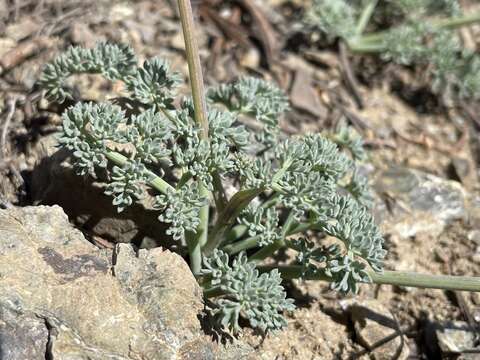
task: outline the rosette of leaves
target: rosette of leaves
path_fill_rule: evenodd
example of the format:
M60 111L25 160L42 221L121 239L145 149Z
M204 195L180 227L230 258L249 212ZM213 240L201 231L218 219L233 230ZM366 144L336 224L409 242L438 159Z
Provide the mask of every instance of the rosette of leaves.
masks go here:
M359 283L369 281L368 271L381 271L384 256L383 239L365 205L368 184L357 169L357 164L365 158L361 140L349 128L330 134L310 134L289 138L279 133L279 119L288 108L287 98L279 88L260 79L242 78L231 84L223 84L209 90L208 120L209 138L202 137L202 130L194 119L194 109L189 98L174 101L179 77L171 72L164 61L152 59L139 66L133 61L133 51L123 46L100 44L93 50L72 48L48 65L40 80L50 98L61 102L71 95L65 81L71 74L98 73L110 80L122 81L130 95L126 102L80 103L65 110L59 138L60 145L71 151L73 165L80 174L106 178L105 193L113 198L113 204L121 211L146 195L147 188L156 192L155 203L159 221L169 225L166 233L189 251L191 265L198 276L203 259L202 283L213 312L221 325L237 331L240 317L247 319L252 326L264 331L279 329L287 323L282 313L293 309L292 300L287 300L280 271L264 271L259 265L261 260L290 245L291 236L302 234L311 238L294 246L300 262L292 264L307 269L303 273L306 277L312 272L322 272L334 288L343 292L357 291ZM303 251L312 243L315 248L323 248L322 240L326 234L337 239L337 246L325 256L314 258ZM209 221L205 223L202 213L206 209L210 212ZM204 243L197 240L202 232L208 235Z

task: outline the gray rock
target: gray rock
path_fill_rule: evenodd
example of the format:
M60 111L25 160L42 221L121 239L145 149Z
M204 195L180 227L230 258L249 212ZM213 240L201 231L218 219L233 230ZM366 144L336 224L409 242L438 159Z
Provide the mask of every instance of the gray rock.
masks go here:
M442 232L446 224L459 219L467 218L466 192L458 182L442 179L433 175L410 169L402 168L392 168L377 175L374 186L380 197L390 199L391 215L385 218L387 228L396 231L401 237L411 237L418 233L427 231L433 234L438 234Z
M203 334L198 316L203 308L201 290L184 260L174 253L157 248L152 250L140 250L137 255L131 246L126 244L118 245L114 252L114 262L110 251L98 249L86 240L81 233L70 225L60 206L0 209L0 359L7 359L123 359L210 359L223 358L222 349ZM236 347L229 352L234 358L243 358L235 355Z
M475 349L476 338L476 334L466 322L456 321L455 322L443 323L437 323L433 324L437 340L441 351L446 354L458 354Z
M395 359L400 360L407 359L409 355L409 350L405 343L399 328L399 324L387 308L379 302L375 300L370 300L358 301L354 299L342 302L342 307L350 313L357 339L360 344L369 350L374 359L380 360Z
M14 304L0 304L0 359L6 360L23 359L29 359L33 360L40 359L44 359L48 341L48 332L45 321L35 316L35 314L31 314L16 310Z

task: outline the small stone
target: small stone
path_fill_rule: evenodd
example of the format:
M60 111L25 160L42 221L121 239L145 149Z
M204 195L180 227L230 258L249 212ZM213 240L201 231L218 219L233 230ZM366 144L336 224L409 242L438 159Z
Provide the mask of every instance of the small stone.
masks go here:
M0 38L0 59L8 52L14 48L15 48L16 44L16 41L12 39L8 38Z
M170 40L170 46L175 49L180 50L185 50L185 47L183 33L180 31L178 31Z
M480 264L480 246L477 246L476 249L475 253L472 256L472 261L478 264Z
M471 329L469 325L465 322L455 321L457 322L444 323L442 324L438 323L434 324L436 330L435 331L440 349L445 353L450 354L458 354L463 352L466 350L471 350L475 348L475 333Z
M294 80L290 95L293 106L318 118L324 119L328 112L324 105L320 102L319 95L312 83L313 74L307 69L300 67L296 71Z
M480 245L480 230L475 229L470 231L467 236L469 240L474 242L479 245Z
M73 43L86 47L90 48L94 46L98 42L104 39L96 35L89 27L86 23L80 22L74 22L70 28L70 36Z
M479 304L480 306L480 293L476 292L472 292L471 294L470 292L470 297L473 303L474 304L478 306ZM479 322L480 320L480 319L478 320Z
M392 212L393 216L388 220L390 229L395 230L401 237L406 238L412 237L421 232L428 232L433 235L441 233L447 224L455 220L467 218L467 195L465 190L458 182L446 180L427 173L406 168L392 168L378 174L374 187L378 194L386 194L390 198L394 199Z
M260 55L259 50L253 47L250 47L245 54L241 57L240 62L241 66L249 68L256 69L259 67L260 61Z
M154 24L145 24L129 19L124 21L124 23L127 28L132 32L136 32L138 34L137 37L141 38L142 41L147 44L153 43L155 38L156 33L156 29Z
M380 302L373 300L367 300L360 302L353 300L349 303L347 303L347 307L350 312L356 335L359 343L369 350L375 359L379 360L396 359L407 359L409 354L409 350L407 346L403 346L402 336L399 330L399 325L388 309L383 306Z
M5 35L9 38L14 40L19 43L21 40L26 38L30 36L39 30L39 23L32 18L28 17L24 17L19 21L11 24L7 27L5 31Z
M110 12L110 19L108 19L112 22L116 22L121 21L133 16L135 13L135 11L131 4L125 3L120 3L112 6Z
M469 160L461 157L455 156L454 156L451 161L451 165L455 173L455 174L462 183L466 183L467 181L466 180L470 177L472 173L472 169L471 169Z

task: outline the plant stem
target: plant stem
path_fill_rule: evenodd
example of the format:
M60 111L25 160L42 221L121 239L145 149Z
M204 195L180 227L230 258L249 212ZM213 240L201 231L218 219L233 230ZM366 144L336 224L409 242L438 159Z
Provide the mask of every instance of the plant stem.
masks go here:
M236 241L241 238L246 234L248 230L247 226L243 224L239 224L239 225L234 226L226 233L224 241L226 244L230 244Z
M164 194L167 194L168 191L174 191L175 193L175 188L173 187L162 179L152 172L148 170L147 173L152 179L147 183L152 187ZM105 155L111 162L120 167L124 166L128 162L128 158L121 154L116 152L110 151L106 151Z
M251 201L265 190L264 188L259 188L255 189L243 190L237 192L226 205L223 211L219 214L217 222L214 227L211 235L206 245L203 250L205 254L210 254L215 248L219 247L224 240L224 235L228 227L230 227L243 209L245 209ZM278 183L290 166L293 160L290 159L285 162L282 167L273 175L271 188L278 193L286 193Z
M376 53L384 51L385 46L383 44L386 35L396 28L390 28L392 29L372 33L348 39L347 43L350 50L359 53ZM465 16L431 20L431 26L441 29L454 29L480 22L480 13Z
M371 271L370 274L373 282L377 284L388 284L400 286L411 287L430 288L443 289L457 291L469 291L480 292L480 277L478 277L436 275L422 274L411 272L389 271L384 271L382 274Z
M242 251L256 247L261 236L257 235L255 236L245 239L225 246L221 249L230 255L233 255Z
M222 212L225 207L227 203L227 199L225 191L222 184L221 178L217 170L212 173L213 185L213 186L215 190L213 195L217 212Z
M274 253L281 248L285 246L285 241L284 239L280 239L269 245L262 248L255 253L251 256L249 257L248 261L258 262L270 256Z
M257 246L260 236L253 236L237 242L224 246L222 250L226 252L230 255L233 255L239 252L253 248ZM301 224L296 224L291 226L286 236L288 236L302 232L311 229L315 229L316 224L303 223L299 223Z
M203 290L203 294L204 298L209 298L219 296L224 294L224 292L219 286L215 286L215 287L208 288Z
M178 0L179 11L183 32L191 85L195 120L201 129L201 139L208 141L208 134L209 130L206 105L204 84L197 42L196 43L193 14L190 0ZM197 230L197 237L196 242L192 239L189 247L191 267L194 274L198 273L201 268L201 247L206 244L208 236L209 210L209 202L201 208L199 216L200 218L200 223ZM208 191L202 184L199 184L200 194L208 199L211 197Z
M459 17L455 17L434 21L434 26L445 29L454 29L463 26L471 25L480 21L480 13L475 13L477 14L463 16Z
M195 120L202 130L202 134L201 135L204 140L208 140L208 134L209 130L206 106L205 93L202 70L200 60L197 41L195 35L193 14L190 0L178 0L179 11L183 32L187 59L189 71L195 115Z
M370 0L369 2L364 8L357 24L355 32L357 36L361 35L368 24L375 8L378 2L378 0Z
M242 210L257 196L264 191L263 187L258 189L254 189L238 191L230 200L226 205L222 212L218 216L218 220L212 230L209 238L202 251L207 255L211 254L215 248L216 248L222 243L224 234L228 227L231 226Z
M188 250L189 253L190 265L192 273L196 275L200 273L202 265L202 257L201 248L199 240L199 236L198 231L202 231L199 229L197 229L197 233L189 232L191 231L186 232L185 236Z
M350 51L356 53L379 53L386 50L381 37L378 42L370 42L362 37L354 39L347 40L347 44Z
M396 271L385 271L382 273L377 273L373 271L368 272L374 284L386 284L407 287L430 288L458 291L467 291L480 292L480 277L475 277L457 276L433 275L410 272ZM258 269L263 272L278 269L284 279L293 279L300 278L302 273L302 267L294 265L292 266L259 266ZM331 281L331 278L322 272L307 277L306 280L316 280Z

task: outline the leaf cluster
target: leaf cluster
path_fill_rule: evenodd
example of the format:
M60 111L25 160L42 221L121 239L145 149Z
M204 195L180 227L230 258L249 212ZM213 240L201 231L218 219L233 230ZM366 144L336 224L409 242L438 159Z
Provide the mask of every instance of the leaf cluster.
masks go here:
M240 316L247 318L251 326L262 331L282 329L286 325L286 321L282 314L285 311L293 311L295 307L292 299L286 298L286 293L281 285L282 279L277 269L267 273L260 274L253 263L249 261L245 253L240 253L231 263L228 254L216 249L211 257L205 259L202 274L210 278L209 285L214 289L220 290L220 295L217 299L212 312L219 320L221 325L235 332L240 330L238 323Z
M169 225L166 233L185 247L197 235L201 222L201 211L207 203L211 212L207 243L201 249L204 261L203 284L206 294L219 294L210 298L213 312L221 325L238 332L240 317L246 318L252 326L264 331L279 329L286 324L283 312L293 310L293 304L282 287L280 271L261 272L255 262L263 258L253 250L269 256L276 249L289 246L298 253L298 261L294 264L303 267L305 275L317 271L324 273L332 283L332 288L345 292L358 290L358 283L370 281L366 270L381 271L384 256L383 239L368 210L371 200L367 182L358 169L358 165L366 156L361 139L351 129L345 128L334 133L305 135L288 138L280 133L278 121L288 107L288 99L277 86L256 78L242 78L235 82L212 87L208 92L209 139L202 139L200 126L195 123L192 102L190 98L178 99L175 94L179 81L178 75L170 73L167 62L156 59L146 60L142 66L136 65L132 51L127 47L100 43L95 49L72 48L46 67L40 81L51 100L62 101L71 95L70 89L64 85L71 74L99 73L108 79L123 81L131 95L129 109L110 103L79 103L65 110L59 137L60 145L71 151L73 164L79 174L95 176L106 173L105 193L113 198L113 203L120 212L143 197L149 187L158 192L154 202L159 221ZM337 238L338 245L325 253L321 240L326 235ZM227 183L234 190L234 196L225 196ZM292 243L290 236L301 233L305 235ZM206 250L210 242L217 248L211 254ZM206 188L215 196L199 191ZM223 193L226 199L216 196Z

